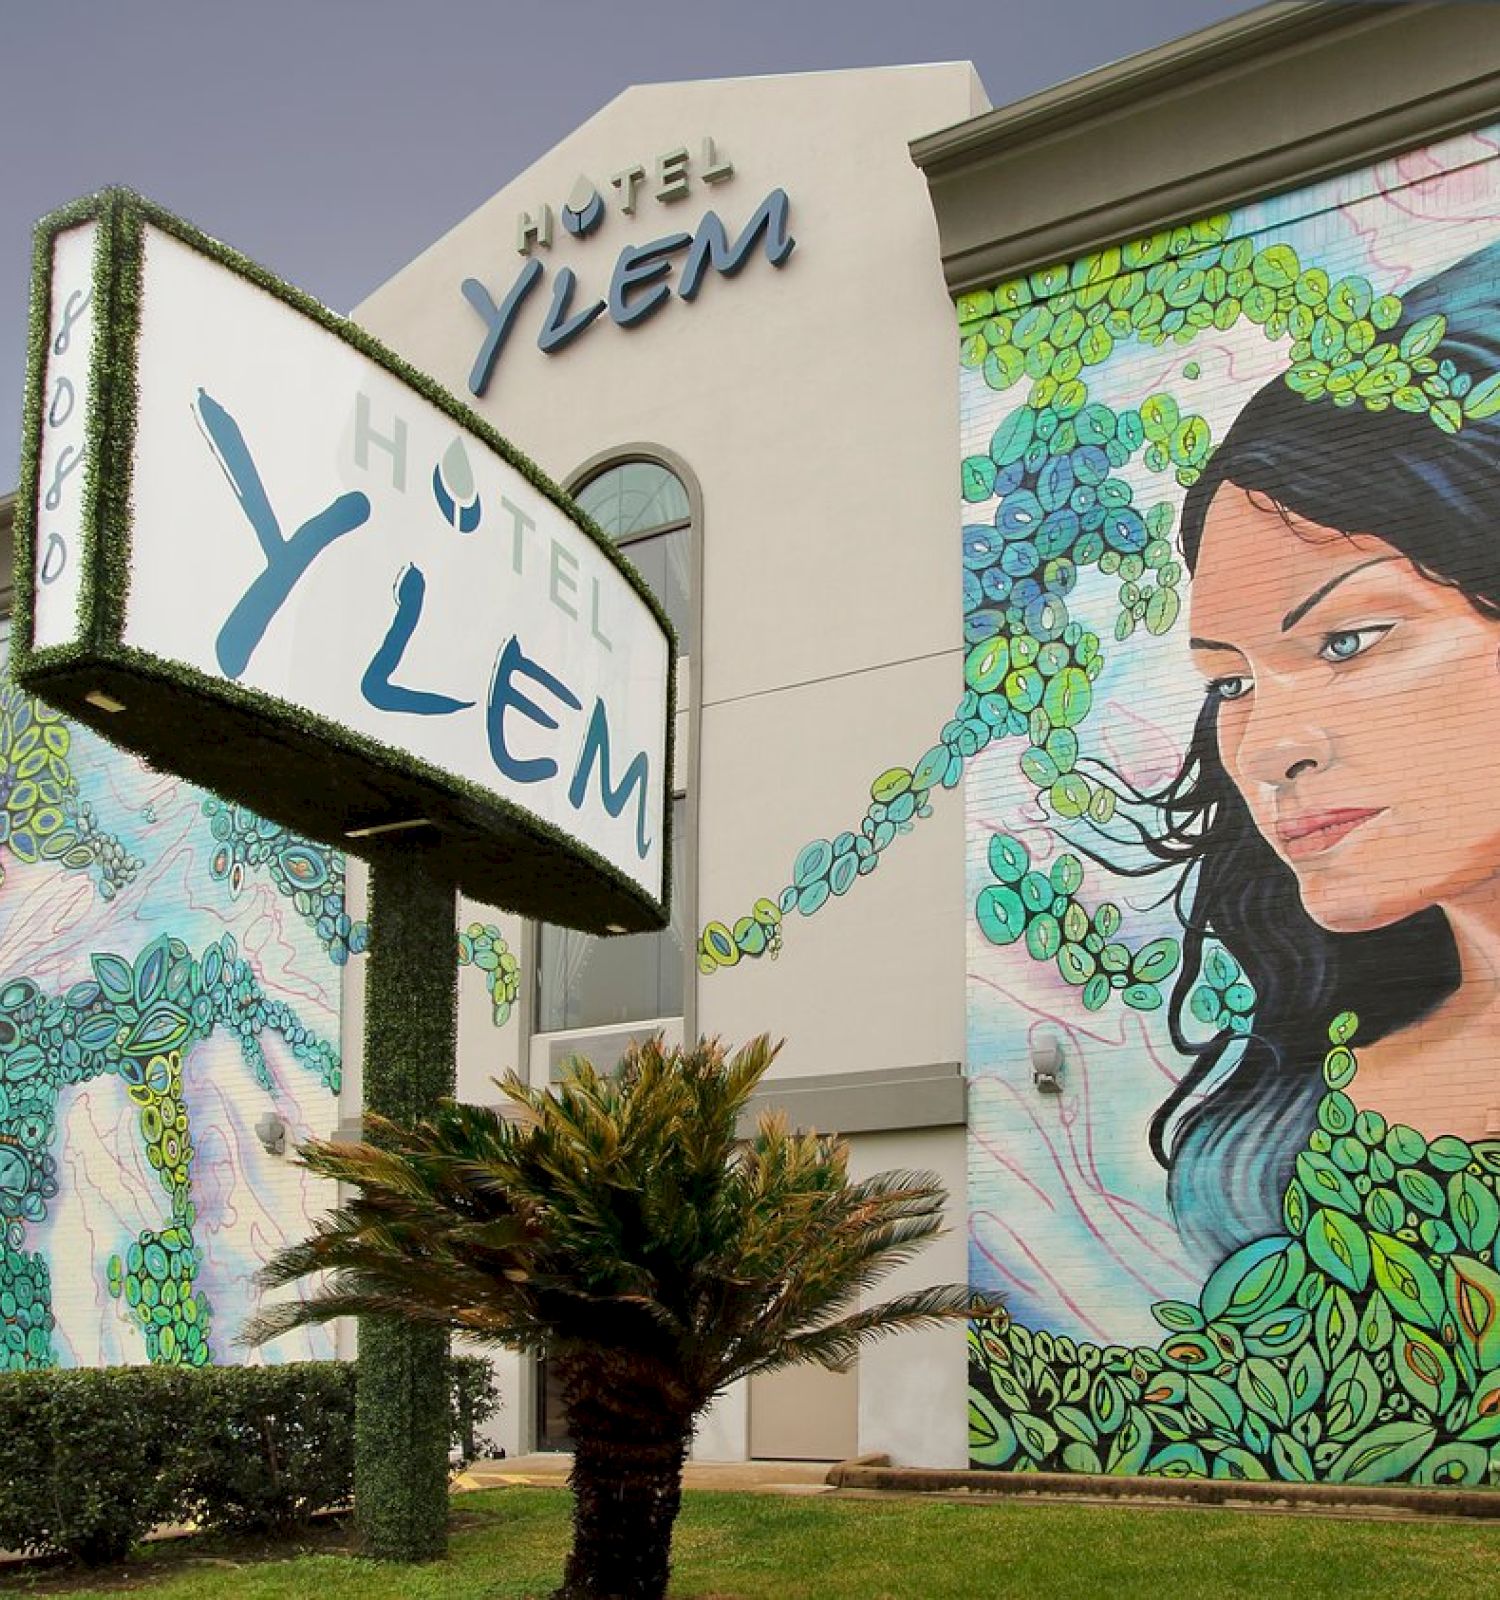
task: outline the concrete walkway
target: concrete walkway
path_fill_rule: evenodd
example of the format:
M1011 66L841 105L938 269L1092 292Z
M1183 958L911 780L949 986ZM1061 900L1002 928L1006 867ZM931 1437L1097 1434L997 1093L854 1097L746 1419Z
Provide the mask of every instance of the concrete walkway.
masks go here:
M1238 1481L1201 1478L1178 1479L892 1467L884 1456L867 1456L839 1463L798 1461L688 1462L684 1472L685 1488L792 1495L836 1494L845 1498L919 1497L997 1503L1016 1498L1037 1502L1216 1509L1407 1521L1480 1519L1500 1523L1500 1492L1400 1485L1307 1484ZM517 1485L564 1486L571 1466L570 1455L538 1453L515 1458L477 1462L453 1484L458 1490Z
M684 1471L685 1488L805 1495L832 1492L827 1479L833 1462L783 1461L759 1461L721 1463L688 1461ZM564 1487L572 1462L571 1455L560 1453L535 1453L512 1458L476 1461L454 1483L456 1489L476 1489L518 1484Z

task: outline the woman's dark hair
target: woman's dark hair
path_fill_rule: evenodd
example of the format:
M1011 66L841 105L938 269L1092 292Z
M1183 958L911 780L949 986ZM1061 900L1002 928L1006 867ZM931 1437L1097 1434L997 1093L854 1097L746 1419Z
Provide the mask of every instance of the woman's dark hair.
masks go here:
M1281 1203L1297 1155L1315 1121L1329 1021L1346 1009L1359 1015L1358 1043L1370 1043L1419 1019L1456 988L1457 952L1444 915L1435 907L1378 931L1337 935L1322 928L1303 910L1295 878L1258 831L1218 756L1216 699L1210 698L1199 715L1181 772L1164 790L1148 797L1157 821L1144 842L1158 869L1186 867L1175 897L1185 932L1184 957L1169 1007L1174 1044L1192 1063L1151 1124L1152 1150L1168 1168L1169 1203L1188 1244L1214 1260L1254 1238L1283 1231ZM1181 548L1189 570L1196 568L1208 505L1226 482L1271 502L1294 527L1298 518L1349 533L1376 535L1406 555L1426 579L1460 588L1478 611L1500 619L1500 418L1466 420L1457 435L1445 433L1427 415L1305 400L1278 377L1252 397L1186 497L1181 524ZM1403 328L1440 311L1449 322L1436 356L1444 372L1480 382L1500 370L1500 245L1465 260L1405 296ZM1210 938L1230 952L1256 993L1253 1027L1243 1042L1228 1030L1203 1043L1186 1010Z

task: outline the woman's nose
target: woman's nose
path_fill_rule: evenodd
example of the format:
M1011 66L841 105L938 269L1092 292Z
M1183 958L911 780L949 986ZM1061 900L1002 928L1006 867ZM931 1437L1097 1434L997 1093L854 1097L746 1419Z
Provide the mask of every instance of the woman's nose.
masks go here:
M1292 782L1300 776L1326 768L1333 754L1327 725L1309 696L1257 681L1256 700L1240 743L1238 764L1249 781L1277 787Z

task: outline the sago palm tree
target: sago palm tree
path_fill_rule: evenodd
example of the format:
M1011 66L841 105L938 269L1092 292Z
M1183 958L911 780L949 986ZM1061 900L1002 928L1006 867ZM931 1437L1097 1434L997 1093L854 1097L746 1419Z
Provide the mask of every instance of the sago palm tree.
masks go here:
M312 1298L268 1309L247 1332L258 1343L297 1326L351 1314L396 1316L547 1356L559 1380L573 1445L574 1541L558 1600L657 1600L665 1593L684 1462L696 1418L734 1380L805 1361L845 1369L862 1343L895 1329L992 1311L963 1286L940 1286L862 1306L865 1290L939 1232L946 1193L933 1174L891 1172L854 1182L845 1145L764 1115L751 1138L739 1139L735 1123L776 1051L761 1037L728 1059L717 1042L666 1052L657 1041L632 1050L611 1075L577 1059L549 1092L506 1079L504 1111L450 1103L414 1131L379 1123L374 1144L311 1143L301 1153L309 1169L353 1187L356 1195L263 1271L269 1287L331 1272Z

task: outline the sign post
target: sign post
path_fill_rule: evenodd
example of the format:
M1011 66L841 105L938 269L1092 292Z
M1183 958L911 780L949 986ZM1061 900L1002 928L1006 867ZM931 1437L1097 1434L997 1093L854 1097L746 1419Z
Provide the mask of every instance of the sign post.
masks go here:
M675 639L658 603L607 539L557 487L460 402L353 325L136 195L108 190L47 217L37 231L22 482L16 521L15 677L30 691L129 750L304 834L367 855L373 872L365 1079L367 1108L397 1121L416 1121L454 1088L455 893L598 934L661 928L667 919ZM446 1338L392 1326L362 1328L357 1503L370 1549L416 1559L441 1550L446 1503Z
M364 1103L366 1110L408 1126L428 1115L454 1088L457 960L454 889L430 864L420 843L394 841L369 861L371 941L366 985ZM356 1506L362 1538L372 1551L414 1560L437 1556L446 1548L449 1387L447 1331L365 1316L358 1326L359 1382L356 1403Z

